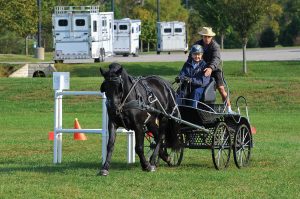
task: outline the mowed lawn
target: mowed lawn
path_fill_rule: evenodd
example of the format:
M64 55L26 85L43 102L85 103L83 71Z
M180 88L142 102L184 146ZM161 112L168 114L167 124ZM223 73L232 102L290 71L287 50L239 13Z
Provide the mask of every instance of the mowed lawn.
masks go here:
M248 62L249 75L243 75L241 62L224 62L226 80L230 87L232 104L239 95L245 96L248 101L251 123L257 128L257 133L254 137L254 145L250 166L242 169L237 169L234 164L232 156L229 168L222 171L214 170L210 150L198 150L186 149L182 163L179 167L169 167L162 163L156 172L148 173L141 170L137 155L135 164L126 164L126 135L118 134L116 145L111 164L110 175L106 177L97 176L101 163L101 135L87 135L88 141L74 141L71 134L63 134L63 163L58 165L53 165L53 142L48 140L48 132L53 130L54 123L53 106L54 95L51 78L0 78L0 198L141 198L282 198L299 198L300 190L300 62ZM68 128L73 128L74 118L78 118L82 128L101 128L101 100L96 97L65 97L63 106L64 116L63 127ZM98 91L103 80L100 76L99 65L107 69L108 63L95 64L71 65L61 64L56 66L61 71L71 71L71 90L87 90ZM181 69L182 62L170 63L129 63L123 64L128 72L136 76L143 75L159 75L171 82Z

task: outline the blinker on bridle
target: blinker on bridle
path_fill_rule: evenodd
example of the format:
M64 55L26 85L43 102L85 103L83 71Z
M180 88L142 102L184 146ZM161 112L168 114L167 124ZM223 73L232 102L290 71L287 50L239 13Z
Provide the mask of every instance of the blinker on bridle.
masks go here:
M115 77L109 77L104 80L104 82L111 83L116 84L114 85L121 84L122 94L121 99L123 99L123 80L121 76L122 75ZM120 114L121 110L121 104L120 104L116 106L117 108L117 115Z

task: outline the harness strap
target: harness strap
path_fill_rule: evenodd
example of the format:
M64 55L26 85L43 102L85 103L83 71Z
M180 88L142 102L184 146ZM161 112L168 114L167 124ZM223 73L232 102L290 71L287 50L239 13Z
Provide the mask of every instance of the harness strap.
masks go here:
M141 78L142 77L138 77L136 81L135 81L133 85L127 94L123 101L119 107L119 110L122 110L123 106L124 106L126 101L130 94L137 84Z

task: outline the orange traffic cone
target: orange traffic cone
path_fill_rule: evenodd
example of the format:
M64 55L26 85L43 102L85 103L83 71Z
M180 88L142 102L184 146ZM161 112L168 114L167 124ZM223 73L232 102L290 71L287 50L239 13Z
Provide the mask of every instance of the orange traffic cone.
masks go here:
M87 138L84 133L76 133L75 131L74 136L74 140L87 140ZM74 125L74 129L81 129L81 127L79 123L77 118L75 118Z
M48 133L48 140L53 141L54 139L54 132L52 131Z
M256 134L256 128L253 126L251 126L251 130L252 134Z

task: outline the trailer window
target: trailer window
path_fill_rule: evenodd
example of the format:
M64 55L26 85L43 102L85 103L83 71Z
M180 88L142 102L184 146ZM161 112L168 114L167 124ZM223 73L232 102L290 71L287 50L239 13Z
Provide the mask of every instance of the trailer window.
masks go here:
M102 20L102 26L105 27L107 26L107 21L106 20Z
M171 28L165 28L164 31L164 33L171 33Z
M116 25L114 25L114 30L116 30Z
M68 20L66 19L62 19L58 21L58 25L61 26L68 26Z
M134 27L132 27L132 33L134 33Z
M119 30L127 30L127 25L120 25L119 28Z
M75 23L77 27L78 26L85 26L85 20L83 19L76 19Z
M97 21L93 21L93 32L97 32Z
M182 32L182 28L175 28L175 33L181 33Z

